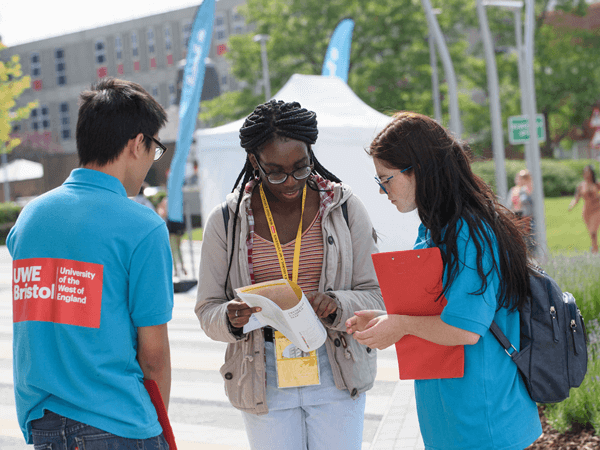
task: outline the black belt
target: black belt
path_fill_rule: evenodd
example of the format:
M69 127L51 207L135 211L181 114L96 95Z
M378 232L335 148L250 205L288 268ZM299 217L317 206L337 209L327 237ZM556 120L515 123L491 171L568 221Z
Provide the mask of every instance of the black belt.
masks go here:
M263 328L264 332L264 337L265 341L272 342L274 341L274 329L270 327L266 326Z

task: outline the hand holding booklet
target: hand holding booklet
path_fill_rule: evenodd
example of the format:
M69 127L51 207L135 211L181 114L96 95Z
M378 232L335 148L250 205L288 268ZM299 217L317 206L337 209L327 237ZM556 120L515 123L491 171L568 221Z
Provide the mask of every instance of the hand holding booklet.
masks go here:
M445 297L438 298L443 286L443 265L439 248L433 248L372 254L372 258L386 308L388 314L396 314L414 316L433 316L441 314L447 302ZM436 344L412 335L406 335L395 344L399 368L400 379L426 379L461 378L464 374L464 346L448 346Z
M262 311L253 314L248 324L244 326L244 332L246 333L254 329L268 325L279 331L284 335L298 348L305 352L309 352L318 348L325 342L327 335L325 328L315 313L310 303L298 285L286 279L280 279L247 286L236 289L237 296L243 301L252 307L261 307Z

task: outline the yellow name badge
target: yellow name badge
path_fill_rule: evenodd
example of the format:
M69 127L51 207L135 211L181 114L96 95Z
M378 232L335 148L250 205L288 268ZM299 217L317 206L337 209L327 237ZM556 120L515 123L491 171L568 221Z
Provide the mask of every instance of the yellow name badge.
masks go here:
M317 350L307 353L298 348L280 332L275 330L274 336L275 340L275 351L278 385L279 388L295 387L320 384Z

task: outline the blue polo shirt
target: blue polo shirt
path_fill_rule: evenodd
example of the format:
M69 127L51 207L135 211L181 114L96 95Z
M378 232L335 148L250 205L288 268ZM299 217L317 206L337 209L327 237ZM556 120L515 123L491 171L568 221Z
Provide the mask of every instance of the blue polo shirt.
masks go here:
M48 410L125 438L144 439L159 435L162 431L149 396L143 385L143 374L137 359L137 328L164 324L171 319L173 304L172 263L166 223L152 210L129 199L123 186L117 178L95 170L75 169L65 183L28 204L21 213L6 242L13 260L14 383L18 420L27 443L32 443L30 422L41 417Z
M426 449L485 450L489 449L522 450L541 436L542 430L536 404L530 398L514 363L488 329L494 319L515 347L519 349L520 337L519 312L509 313L505 307L496 312L498 295L500 290L499 277L496 271L489 275L486 290L480 294L473 294L481 289L481 280L477 274L476 249L466 222L462 221L457 225L460 229L457 239L459 258L459 272L452 285L446 294L447 303L441 316L442 322L481 335L476 345L465 345L465 369L463 378L449 379L417 380L415 384L416 403L420 427ZM414 249L433 247L428 230L421 224ZM494 238L494 249L484 248L483 267L485 274L492 266L492 258L497 258L497 246ZM444 286L447 279L447 271L444 278Z

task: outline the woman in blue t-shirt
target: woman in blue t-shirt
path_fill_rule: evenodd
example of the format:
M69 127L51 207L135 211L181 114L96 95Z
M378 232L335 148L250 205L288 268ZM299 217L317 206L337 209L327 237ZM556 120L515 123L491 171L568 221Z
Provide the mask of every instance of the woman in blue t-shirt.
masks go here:
M470 165L467 145L460 142L435 121L421 114L400 112L372 143L368 152L373 158L380 189L402 214L417 209L421 222L415 249L433 247L440 249L444 266L443 295L448 302L441 315L424 317L388 315L381 311L361 311L346 322L347 330L360 343L379 350L388 347L408 334L442 345L465 345L464 377L459 378L416 380L415 391L420 429L427 449L488 449L521 450L534 442L542 432L537 406L530 398L514 363L488 330L493 319L518 348L520 331L518 307L527 300L529 264L525 239L515 222L516 216L500 204L489 186L473 173Z

